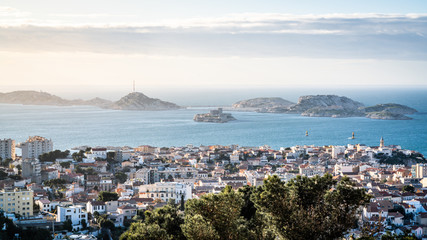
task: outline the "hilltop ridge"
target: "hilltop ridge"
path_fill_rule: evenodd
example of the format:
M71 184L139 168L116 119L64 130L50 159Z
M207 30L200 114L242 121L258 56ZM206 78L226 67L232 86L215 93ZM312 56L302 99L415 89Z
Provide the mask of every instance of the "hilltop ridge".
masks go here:
M89 100L83 100L79 99L71 100L64 99L46 92L30 91L13 91L15 92L4 93L0 93L0 103L14 104L35 105L65 106L81 105L94 106L107 109L126 110L171 110L180 108L178 105L158 99L148 97L142 93L136 92L130 93L119 100L115 102L97 97Z
M157 99L148 97L142 93L138 92L132 92L112 104L108 108L112 109L121 110L168 110L177 109L182 108L174 103L164 101Z

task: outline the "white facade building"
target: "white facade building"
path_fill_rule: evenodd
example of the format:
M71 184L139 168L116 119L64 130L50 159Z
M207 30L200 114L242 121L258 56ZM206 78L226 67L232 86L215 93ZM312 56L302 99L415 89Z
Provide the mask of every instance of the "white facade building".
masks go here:
M15 141L11 139L5 139L1 140L0 138L0 158L4 159L3 160L7 159L11 159L15 160Z
M332 149L332 154L333 158L337 158L338 156L338 154L342 154L344 153L346 149L345 146L333 146Z
M86 208L87 212L91 212L89 213L94 214L94 212L99 212L97 213L102 214L106 212L106 204L104 202L100 201L89 201L88 203L87 201Z
M147 198L160 199L166 203L169 199L175 199L177 203L181 201L181 196L183 196L185 201L192 198L192 189L190 185L174 182L157 182L157 183L146 185L141 185L139 188L139 196L142 198Z
M57 214L56 221L59 222L64 222L68 220L71 220L73 228L73 230L77 231L82 229L82 222L84 219L87 224L88 222L88 216L86 212L84 211L82 206L70 206L68 207L58 207L57 210Z
M47 153L53 151L53 144L52 140L49 140L45 138L38 136L32 136L34 137L29 137L29 139L25 142L21 144L22 154L22 159L33 158L38 158L40 154Z

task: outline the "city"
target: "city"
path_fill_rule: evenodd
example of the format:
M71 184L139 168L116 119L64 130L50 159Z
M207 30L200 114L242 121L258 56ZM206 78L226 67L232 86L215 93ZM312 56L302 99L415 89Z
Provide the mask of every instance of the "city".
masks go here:
M427 0L322 0L214 0L82 0L66 1L0 0L0 240L427 240Z
M296 146L272 149L268 146L246 147L236 145L226 146L206 146L156 147L145 145L137 147L95 147L83 146L64 151L54 150L53 140L38 136L31 136L26 142L18 143L11 139L0 139L1 175L0 208L5 216L21 229L32 228L47 230L56 239L94 239L106 228L122 229L121 234L134 222L139 222L144 212L161 208L172 203L181 206L190 199L198 199L207 194L219 194L228 186L235 190L250 186L257 187L262 186L268 177L275 175L283 182L288 182L299 176L311 178L318 176L331 175L336 181L348 176L356 189L363 189L370 197L370 202L358 211L358 224L346 233L347 237L359 237L365 234L362 226L380 226L371 228L370 233L378 237L384 234L413 234L418 240L426 236L427 207L427 162L423 155L415 151L404 149L397 145L385 145L385 139L381 138L378 146L368 146L361 144L342 146ZM15 148L21 148L22 155L17 156ZM100 224L106 221L112 225Z

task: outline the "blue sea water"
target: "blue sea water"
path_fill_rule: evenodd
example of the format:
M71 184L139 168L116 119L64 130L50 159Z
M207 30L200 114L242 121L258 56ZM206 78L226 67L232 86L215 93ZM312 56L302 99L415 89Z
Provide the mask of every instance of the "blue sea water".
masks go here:
M146 144L156 146L212 145L217 144L224 145L237 144L241 146L255 146L268 145L274 148L287 147L297 145L340 145L361 143L374 146L378 146L380 138L384 137L386 144L400 145L404 148L418 151L427 155L427 122L426 95L421 95L411 102L403 103L418 109L419 113L412 115L413 120L397 121L378 120L363 118L310 118L297 115L243 112L232 112L233 116L239 120L223 124L207 123L199 123L192 120L194 114L209 111L203 108L168 111L121 111L101 109L95 107L83 106L58 107L54 106L36 106L0 104L0 138L12 138L18 142L25 141L29 136L38 135L53 139L54 148L63 150L82 145L97 146L130 146L134 147ZM348 139L354 131L357 139ZM309 131L309 137L305 136L305 131Z

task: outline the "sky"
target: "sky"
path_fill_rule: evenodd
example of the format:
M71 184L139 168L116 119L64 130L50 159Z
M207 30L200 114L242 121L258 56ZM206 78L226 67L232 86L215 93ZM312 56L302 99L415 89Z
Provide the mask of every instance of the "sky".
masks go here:
M70 99L79 98L88 99L96 96L116 100L132 90L132 82L135 81L137 90L150 96L184 104L226 102L240 98L277 96L290 99L290 93L329 93L338 94L344 89L427 89L427 1L373 1L361 0L353 1L331 0L322 1L250 0L225 0L207 1L203 0L109 1L104 0L76 1L46 0L42 1L2 0L0 4L0 93L21 90L42 90Z

